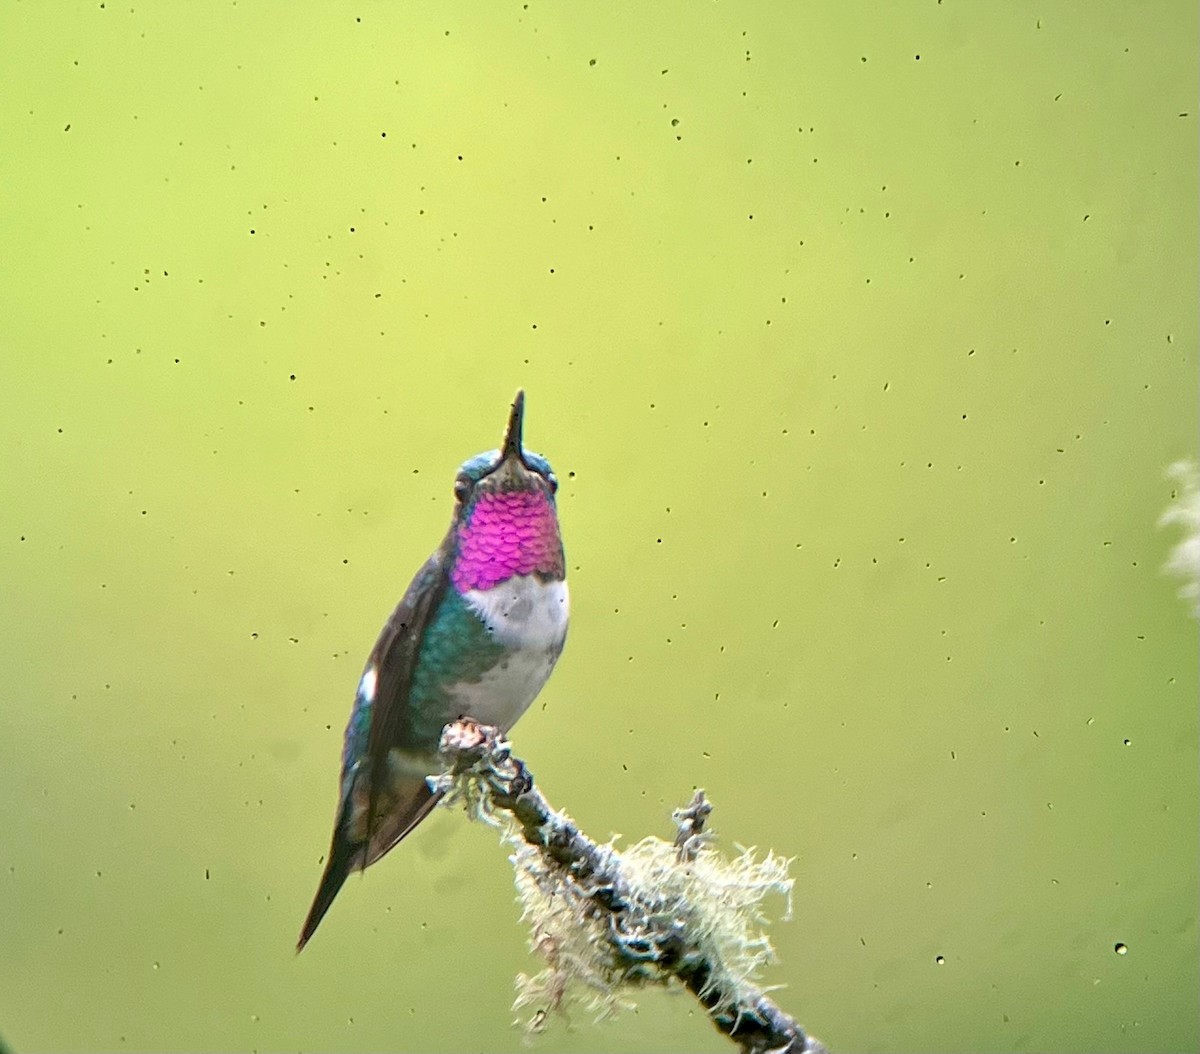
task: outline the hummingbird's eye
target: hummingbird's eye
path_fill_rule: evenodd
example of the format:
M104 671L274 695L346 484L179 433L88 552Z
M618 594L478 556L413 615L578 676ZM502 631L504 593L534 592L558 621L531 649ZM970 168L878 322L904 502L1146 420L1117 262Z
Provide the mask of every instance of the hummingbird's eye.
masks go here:
M557 492L558 487L558 479L553 473L549 473L546 477L552 494Z
M461 503L465 501L470 491L470 481L465 477L461 476L456 479L454 486L454 491L455 499Z

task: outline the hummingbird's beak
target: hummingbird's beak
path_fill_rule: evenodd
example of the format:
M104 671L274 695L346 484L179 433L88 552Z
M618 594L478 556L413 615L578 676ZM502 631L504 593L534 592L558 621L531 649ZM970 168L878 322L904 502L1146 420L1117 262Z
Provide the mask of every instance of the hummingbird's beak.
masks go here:
M507 461L513 459L523 463L522 448L523 415L524 409L524 390L518 390L513 403L503 444L501 450L501 461Z

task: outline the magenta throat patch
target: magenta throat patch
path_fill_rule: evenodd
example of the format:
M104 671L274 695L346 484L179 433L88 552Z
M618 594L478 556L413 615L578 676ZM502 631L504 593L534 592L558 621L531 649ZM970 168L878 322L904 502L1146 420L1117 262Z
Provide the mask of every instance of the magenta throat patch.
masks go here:
M562 578L564 573L562 548L557 527L555 511L547 495L540 491L506 491L481 495L471 512L470 519L458 528L458 558L452 573L452 581L460 593L472 590L486 590L514 576L539 573L548 577Z

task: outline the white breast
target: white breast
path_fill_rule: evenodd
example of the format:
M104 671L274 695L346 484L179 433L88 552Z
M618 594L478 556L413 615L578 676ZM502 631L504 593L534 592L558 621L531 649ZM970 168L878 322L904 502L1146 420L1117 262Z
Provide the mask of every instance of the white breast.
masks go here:
M509 650L508 654L477 683L460 685L455 691L467 715L478 721L507 729L522 715L544 685L563 647L568 624L569 596L565 581L542 582L534 576L516 576L489 590L464 593L464 601L482 620L495 640Z

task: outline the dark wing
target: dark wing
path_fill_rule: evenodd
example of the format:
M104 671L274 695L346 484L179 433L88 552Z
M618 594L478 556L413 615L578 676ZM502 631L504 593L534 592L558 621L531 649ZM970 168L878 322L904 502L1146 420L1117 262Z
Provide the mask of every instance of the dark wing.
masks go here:
M353 868L364 868L382 856L421 821L438 801L422 776L391 777L387 763L390 747L402 745L413 672L425 628L447 587L438 553L420 569L381 633L367 664L376 671L375 691L370 702L366 750L348 790L343 793L324 873L298 941L297 952L308 942ZM367 799L366 826L360 827L354 820L364 791ZM357 749L347 732L346 758L352 758ZM381 801L386 801L386 815L375 818Z
M383 629L371 655L376 674L376 689L363 764L367 781L367 823L368 841L375 828L375 817L380 797L387 794L388 755L391 748L402 744L414 670L426 626L445 592L447 580L439 553L435 553L420 569Z

